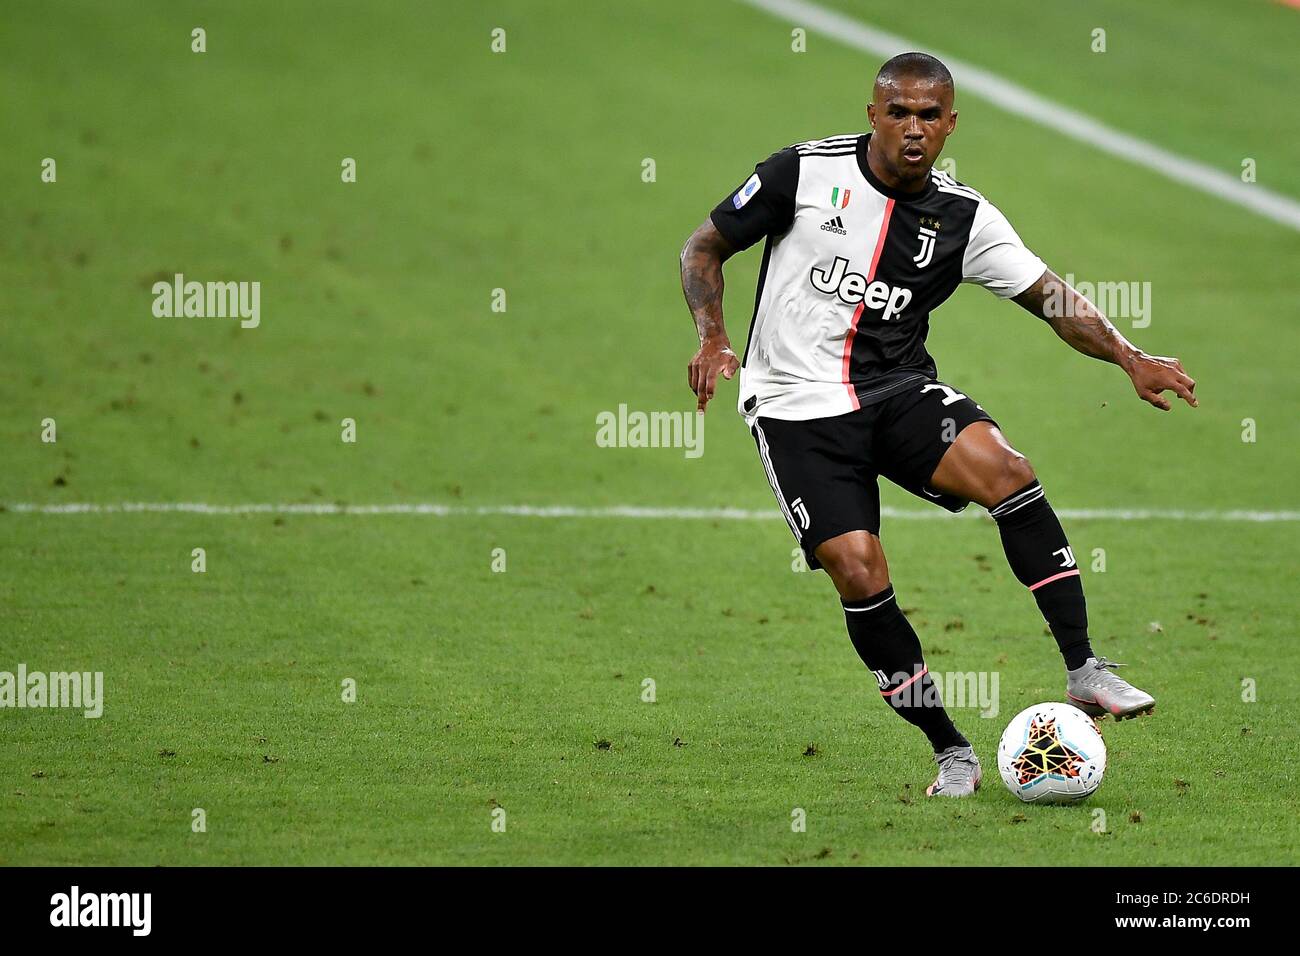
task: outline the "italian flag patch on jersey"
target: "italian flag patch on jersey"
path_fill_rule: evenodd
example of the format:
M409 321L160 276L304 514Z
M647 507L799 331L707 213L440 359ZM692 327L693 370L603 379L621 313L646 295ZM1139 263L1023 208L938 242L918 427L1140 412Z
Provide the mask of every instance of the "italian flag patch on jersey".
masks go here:
M842 189L839 187L833 187L832 191L831 202L832 207L838 209L844 209L848 205L851 191L847 189Z

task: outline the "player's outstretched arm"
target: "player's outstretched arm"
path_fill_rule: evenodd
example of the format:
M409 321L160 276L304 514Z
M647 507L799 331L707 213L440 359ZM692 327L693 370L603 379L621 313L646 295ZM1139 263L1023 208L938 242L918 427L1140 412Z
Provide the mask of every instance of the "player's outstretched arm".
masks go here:
M696 324L701 346L688 365L688 383L697 397L697 409L702 412L714 395L717 377L721 373L728 381L735 375L740 363L730 344L723 321L723 263L736 251L721 234L710 219L706 219L689 238L680 255L682 285L686 301Z
M1199 405L1194 393L1196 383L1184 370L1178 358L1148 355L1129 342L1095 306L1049 269L1038 281L1013 299L1016 303L1048 323L1062 340L1081 353L1117 364L1128 374L1139 397L1161 410L1170 410L1171 404L1161 393L1171 390L1193 407Z

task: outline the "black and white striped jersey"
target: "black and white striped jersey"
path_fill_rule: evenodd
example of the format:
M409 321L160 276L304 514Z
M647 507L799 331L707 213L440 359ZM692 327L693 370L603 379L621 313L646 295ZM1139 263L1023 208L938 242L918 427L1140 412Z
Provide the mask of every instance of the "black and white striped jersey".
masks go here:
M849 134L793 145L760 162L752 176L713 210L711 220L724 237L740 250L766 238L753 315L739 386L739 409L751 425L758 416L796 420L835 416L891 396L920 378L936 377L935 364L925 347L930 315L963 282L977 283L1003 297L1013 297L1032 285L1046 270L1042 261L1026 248L1003 214L979 193L934 169L923 192L909 194L888 188L867 167L868 134Z

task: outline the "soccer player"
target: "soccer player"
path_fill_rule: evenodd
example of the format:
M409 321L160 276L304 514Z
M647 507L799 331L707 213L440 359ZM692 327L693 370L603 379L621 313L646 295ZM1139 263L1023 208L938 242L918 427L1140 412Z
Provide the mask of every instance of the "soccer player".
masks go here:
M714 395L718 378L740 374L738 402L781 510L812 568L825 568L841 598L850 639L893 709L928 736L940 770L927 795L971 795L982 780L979 759L946 712L925 667L920 641L896 600L881 544L878 476L954 512L975 501L995 519L1011 570L1034 597L1065 659L1067 700L1094 716L1132 717L1152 710L1154 698L1112 673L1119 665L1091 650L1080 572L1068 540L1027 459L1014 449L985 410L958 388L940 381L925 344L931 313L963 282L973 282L1039 316L1074 350L1117 365L1129 376L1139 398L1167 412L1166 390L1196 407L1195 384L1176 359L1148 355L1127 341L1097 308L1060 279L1024 244L1002 213L980 193L933 166L957 123L952 74L939 60L921 52L892 57L878 72L867 111L872 131L798 143L773 154L692 233L681 254L682 283L701 344L688 366L688 380L702 412ZM766 240L744 361L734 353L723 320L723 262L762 239Z

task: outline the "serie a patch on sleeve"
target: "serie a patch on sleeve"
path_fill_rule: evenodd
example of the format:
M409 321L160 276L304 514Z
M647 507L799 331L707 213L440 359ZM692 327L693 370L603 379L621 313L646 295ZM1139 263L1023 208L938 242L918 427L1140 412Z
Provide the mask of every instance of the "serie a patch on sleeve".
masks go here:
M733 205L738 210L744 207L753 195L757 193L761 187L761 181L758 174L754 173L746 182L743 186L733 197Z

